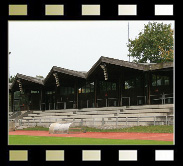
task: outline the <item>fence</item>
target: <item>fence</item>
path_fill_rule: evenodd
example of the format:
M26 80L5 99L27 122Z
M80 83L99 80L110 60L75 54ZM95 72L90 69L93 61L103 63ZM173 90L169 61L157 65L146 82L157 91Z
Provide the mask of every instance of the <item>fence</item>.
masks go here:
M72 126L85 126L94 127L105 126L118 127L122 127L146 125L169 125L174 124L174 116L172 115L168 115L166 116L152 116L132 117L120 117L102 118L98 118L82 119L78 119L54 118L34 119L34 118L30 120L28 119L20 119L15 121L16 126L44 126L49 127L50 125L51 124L56 122L61 123L68 123L72 122ZM9 119L10 121L13 119Z

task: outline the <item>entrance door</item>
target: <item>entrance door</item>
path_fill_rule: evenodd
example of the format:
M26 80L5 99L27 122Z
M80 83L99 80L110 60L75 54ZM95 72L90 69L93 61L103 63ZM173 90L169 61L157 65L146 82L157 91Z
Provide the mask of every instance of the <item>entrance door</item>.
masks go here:
M116 83L112 82L100 81L99 84L99 94L97 95L97 99L98 107L103 107L118 106L118 98L117 87Z
M39 103L40 105L40 94L38 93L32 93L31 96L31 100L30 109L33 110L39 110L40 108Z

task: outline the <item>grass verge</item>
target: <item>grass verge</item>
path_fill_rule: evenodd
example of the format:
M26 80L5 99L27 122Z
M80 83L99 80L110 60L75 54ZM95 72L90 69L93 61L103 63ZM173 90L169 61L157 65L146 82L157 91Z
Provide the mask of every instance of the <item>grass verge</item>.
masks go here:
M89 127L88 127L83 126L78 128L82 128L83 131L90 132L132 132L149 133L173 133L173 125L158 125L156 126L138 126L126 128L116 129L100 129ZM37 127L23 129L23 130L27 130L44 131L49 131L49 129L47 128L41 127L35 126Z

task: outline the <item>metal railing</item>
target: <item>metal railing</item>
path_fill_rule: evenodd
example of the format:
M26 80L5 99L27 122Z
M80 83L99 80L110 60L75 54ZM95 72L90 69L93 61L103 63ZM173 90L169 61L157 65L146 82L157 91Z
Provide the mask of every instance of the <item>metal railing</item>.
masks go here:
M174 116L172 115L163 115L161 116L150 116L132 117L109 117L101 118L101 120L99 120L99 118L78 119L77 120L74 118L70 119L64 118L52 118L34 119L36 118L28 119L20 119L14 122L19 124L19 126L25 125L26 123L26 126L44 126L46 123L48 127L50 125L56 122L61 123L65 123L72 122L73 124L73 126L92 126L94 127L99 126L103 126L107 125L107 126L111 125L113 127L125 126L123 127L132 126L138 126L142 125L142 123L146 122L148 126L149 125L167 125L174 124ZM148 118L152 118L150 119L148 121ZM9 119L10 121L13 119ZM133 125L131 124L129 123L133 123Z

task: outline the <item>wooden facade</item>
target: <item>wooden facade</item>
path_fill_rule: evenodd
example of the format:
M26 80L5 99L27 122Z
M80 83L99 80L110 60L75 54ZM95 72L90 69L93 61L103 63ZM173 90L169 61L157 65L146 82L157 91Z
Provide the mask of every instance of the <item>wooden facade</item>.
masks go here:
M81 108L104 107L116 106L131 105L158 104L169 103L173 103L173 64L172 62L157 64L139 64L106 57L101 57L88 72L80 72L66 69L54 66L50 71L44 80L19 74L16 77L10 88L12 99L12 110L14 110L15 97L14 92L19 91L19 96L24 96L24 102L19 97L19 102L20 110L43 110L62 109Z

